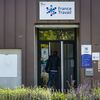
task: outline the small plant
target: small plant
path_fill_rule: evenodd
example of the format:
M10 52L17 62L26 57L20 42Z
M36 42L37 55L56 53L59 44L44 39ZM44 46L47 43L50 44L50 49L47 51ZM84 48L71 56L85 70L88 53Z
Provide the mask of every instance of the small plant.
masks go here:
M31 95L32 100L51 100L51 91L49 89L43 88L34 88L33 90L32 88Z
M66 100L66 95L64 93L60 92L54 92L52 95L51 100Z
M23 97L28 95L29 92L27 88L18 88L14 89L0 89L0 100L11 100L12 98L16 98L16 100L25 100L21 98L23 98Z

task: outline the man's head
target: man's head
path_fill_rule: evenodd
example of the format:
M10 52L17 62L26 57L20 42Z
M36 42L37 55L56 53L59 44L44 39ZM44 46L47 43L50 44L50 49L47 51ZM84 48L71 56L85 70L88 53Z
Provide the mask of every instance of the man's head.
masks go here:
M53 51L53 55L57 56L58 52L57 51Z

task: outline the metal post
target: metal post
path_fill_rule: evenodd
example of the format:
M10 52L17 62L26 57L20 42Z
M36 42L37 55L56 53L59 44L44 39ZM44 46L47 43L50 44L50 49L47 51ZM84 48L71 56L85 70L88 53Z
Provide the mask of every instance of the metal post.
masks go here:
M49 41L49 55L51 55L51 43Z
M64 82L63 79L64 81L63 69L64 64L63 63L63 41L61 41L61 90L63 93L64 89Z

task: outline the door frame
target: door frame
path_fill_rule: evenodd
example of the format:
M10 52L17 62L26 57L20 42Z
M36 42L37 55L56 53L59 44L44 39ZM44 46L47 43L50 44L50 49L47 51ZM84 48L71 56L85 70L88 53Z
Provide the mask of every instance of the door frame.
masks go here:
M37 43L38 42L38 38L37 33L38 35L38 29L41 28L39 29L43 28L41 29L49 28L47 29L51 28L50 29L54 28L52 29L57 28L55 29L60 28L60 29L63 28L65 29L70 28L75 28L79 34L79 26L78 24L66 24L68 25L60 24L61 25L57 24L59 25L53 24L49 24L51 25L46 24L48 25L44 24L45 25L41 24L37 24L39 25L34 25L33 30L34 35L33 33L34 43L34 52L33 50L34 56L34 61L33 68L34 66L34 71L33 76L34 74L34 78L33 81L34 79L34 84L32 85L37 86L38 84L38 56L37 58L38 54L37 55L38 51L37 53L38 48ZM80 67L79 69L80 62L78 58L77 58L77 66L76 64L77 68L77 82L79 85L80 82L80 78L79 76L80 72L79 74L80 70ZM76 37L77 43L75 44L78 44L77 47L76 46L77 51L76 50L77 54L75 55L78 55L76 56L80 58L80 54L79 53L80 49L80 45L79 47L80 44L79 39L79 35ZM78 50L77 48L79 48Z

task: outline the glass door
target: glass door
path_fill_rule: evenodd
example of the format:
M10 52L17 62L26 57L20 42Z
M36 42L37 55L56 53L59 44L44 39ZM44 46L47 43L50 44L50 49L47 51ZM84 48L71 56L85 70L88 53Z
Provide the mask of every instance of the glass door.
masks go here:
M47 74L45 70L47 62L47 61L50 55L52 55L54 51L58 51L57 52L60 59L61 54L61 50L60 41L48 41L46 42L45 40L44 42L40 42L39 45L39 49L38 47L39 51L39 53L38 62L39 60L38 67L39 65L38 70L38 85L43 86L47 86L47 83L49 78L49 74L48 73ZM55 85L57 85L57 89L60 89L61 85L60 87L61 83L61 80L60 82L61 78L61 67L59 67L58 70L58 77L57 81L58 79L58 84Z
M76 77L77 73L75 63L75 45L73 41L61 41L61 90L62 92L70 87L70 85L73 85L71 84L75 85L74 81L75 83L76 81Z
M75 81L76 83L76 77L77 73L75 63L75 47L74 42L58 41L49 41L47 42L43 42L39 43L39 66L38 64L39 68L38 66L39 85L44 86L46 86L48 81L49 76L48 73L45 72L45 69L47 61L49 57L53 52L53 51L57 51L58 52L58 56L59 56L61 65L58 71L58 89L61 89L61 91L65 91L63 90L69 88L69 84L73 84L71 83Z
M71 84L75 85L76 81L76 75L77 75L75 63L75 46L73 42L67 43L68 42L64 42L63 45L63 63L64 77L64 89L70 88L69 87L69 85L73 85Z

